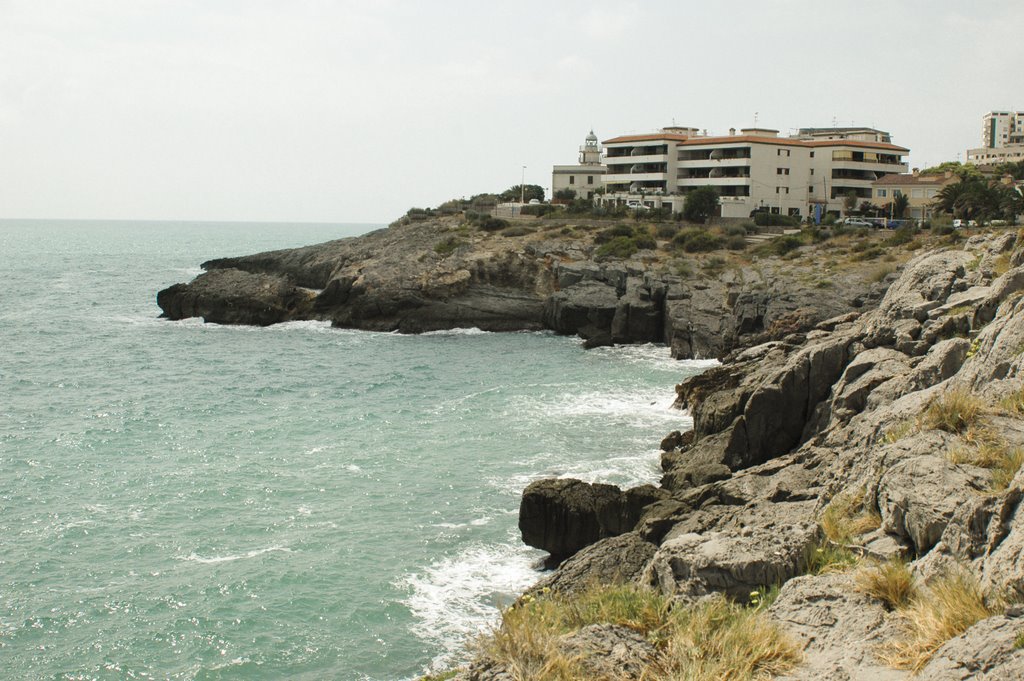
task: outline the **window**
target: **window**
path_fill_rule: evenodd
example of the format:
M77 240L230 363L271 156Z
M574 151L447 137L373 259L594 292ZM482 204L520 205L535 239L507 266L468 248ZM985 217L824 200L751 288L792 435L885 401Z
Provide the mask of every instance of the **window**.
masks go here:
M810 168L810 175L812 175L813 176L815 171L814 171L813 167L811 170Z
M594 177L592 176L588 176L587 179L587 184L589 185L593 185L594 183Z
M575 184L575 176L571 175L569 177L569 183L570 185Z
M790 173L790 169L788 168L777 168L777 174L780 175L789 175Z
M798 208L792 207L788 209L788 214L791 216L799 216L800 214L800 209Z
M887 190L885 189L877 189L876 192L877 197L882 198L886 198L887 196Z
M808 189L808 193L814 193L815 189L814 190L814 186L809 186Z
M789 192L789 188L787 187L776 187L776 193L779 194L788 194Z
M916 189L912 189L912 197L915 198L923 198L924 194L924 190L919 188L914 188Z
M778 149L777 151L777 155L780 156L786 156L786 157L790 156L790 150L788 149Z
M815 153L816 152L812 151L810 153L810 158L814 158L815 157Z

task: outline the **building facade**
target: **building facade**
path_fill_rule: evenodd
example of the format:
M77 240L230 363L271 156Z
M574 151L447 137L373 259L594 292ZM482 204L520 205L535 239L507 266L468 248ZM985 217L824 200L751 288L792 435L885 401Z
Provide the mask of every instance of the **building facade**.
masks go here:
M892 203L897 196L904 195L908 200L908 210L904 217L912 219L926 219L932 217L934 209L933 205L938 194L944 187L960 181L959 177L950 171L940 174L921 174L915 170L913 174L889 174L872 183L873 194L872 203L883 207Z
M592 129L587 136L583 145L579 149L579 163L575 165L553 165L552 182L552 197L557 200L559 192L566 190L572 190L577 198L589 200L593 199L596 192L603 187L602 179L606 172L606 168L602 163L602 150L598 139Z
M726 218L748 218L754 209L802 217L831 212L839 214L848 193L856 196L859 202L872 198L872 182L888 174L906 172L907 166L901 158L910 151L891 143L888 133L866 128L804 128L794 137L779 137L777 130L762 128L731 129L727 136L710 136L696 128L672 127L655 134L619 136L605 141L605 194L598 199L603 203L634 206L640 203L650 208L669 207L674 211L682 211L686 193L698 187L713 186L720 194L720 216Z
M980 147L967 150L967 162L977 165L992 165L1008 162L1024 161L1024 112L992 111L983 116Z

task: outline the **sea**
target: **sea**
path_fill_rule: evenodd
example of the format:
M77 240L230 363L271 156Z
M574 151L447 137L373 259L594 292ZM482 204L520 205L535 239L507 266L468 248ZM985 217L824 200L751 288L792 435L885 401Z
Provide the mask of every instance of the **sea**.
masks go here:
M626 486L658 482L660 439L669 431L691 427L689 415L671 408L675 383L706 368L709 362L672 360L664 346L644 345L584 350L576 338L533 332L494 334L469 328L417 336L335 329L323 322L294 322L258 329L159 319L156 291L198 275L203 260L316 243L367 232L377 225L4 220L0 230L0 679L287 679L406 680L465 661L467 644L496 625L500 610L540 577L543 554L522 544L516 525L522 488L540 477L572 477Z

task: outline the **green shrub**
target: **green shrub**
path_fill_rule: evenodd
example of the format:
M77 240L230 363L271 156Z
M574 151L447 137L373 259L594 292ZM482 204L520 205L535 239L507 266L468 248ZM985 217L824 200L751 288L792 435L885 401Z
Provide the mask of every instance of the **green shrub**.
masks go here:
M734 235L728 237L725 242L725 247L729 250L737 251L744 250L747 246L746 236Z
M914 235L914 229L908 225L903 225L895 230L893 234L886 240L886 245L895 246L907 244L913 241Z
M597 249L596 256L599 259L613 258L620 259L628 258L638 252L639 248L633 238L624 236L617 236L603 244Z
M657 241L646 232L643 232L639 231L633 236L633 241L639 250L652 250L657 248Z
M671 239L679 232L679 226L672 224L663 223L658 225L655 232L657 237L663 239Z
M501 231L501 235L508 237L520 237L535 233L534 230L524 226L517 226L519 225L506 228Z
M461 247L467 245L466 243L453 236L449 236L448 238L437 243L434 247L434 251L438 254L443 256L447 256L451 254Z
M634 234L634 227L623 223L619 223L611 227L606 228L597 233L594 238L594 243L599 244L607 243L618 237L632 237Z
M727 225L722 228L722 232L725 237L740 236L746 236L747 230L741 225Z
M772 251L779 256L784 255L796 250L802 246L802 242L800 238L795 236L790 235L786 236L777 237L770 242Z
M771 226L794 227L800 226L801 222L800 217L777 214L764 211L759 211L754 213L754 221L757 226Z
M478 224L480 229L491 232L498 231L509 226L509 223L503 219L489 216L480 220Z
M720 249L723 245L723 240L719 237L708 232L698 230L696 234L691 235L682 245L683 250L688 253L707 252Z

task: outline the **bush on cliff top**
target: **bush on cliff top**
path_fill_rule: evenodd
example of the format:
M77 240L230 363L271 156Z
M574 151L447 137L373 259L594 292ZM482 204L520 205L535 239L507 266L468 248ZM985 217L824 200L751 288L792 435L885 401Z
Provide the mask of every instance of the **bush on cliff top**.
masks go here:
M513 678L566 680L587 678L584 668L586 660L566 654L559 646L559 638L593 624L611 624L626 627L639 633L654 645L656 653L639 675L643 678L685 679L695 681L755 679L782 673L793 667L799 660L799 648L765 617L760 606L750 607L730 602L723 597L712 598L690 607L675 607L672 599L652 590L630 585L595 586L572 596L546 594L536 598L528 596L503 613L500 628L483 641L484 654L511 672Z

